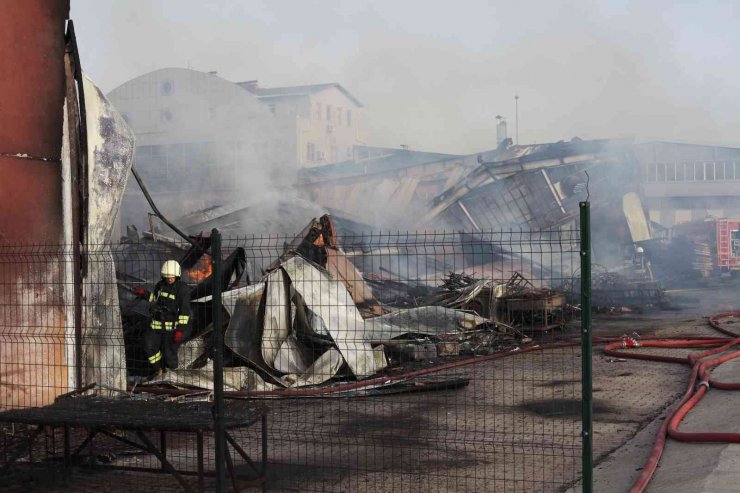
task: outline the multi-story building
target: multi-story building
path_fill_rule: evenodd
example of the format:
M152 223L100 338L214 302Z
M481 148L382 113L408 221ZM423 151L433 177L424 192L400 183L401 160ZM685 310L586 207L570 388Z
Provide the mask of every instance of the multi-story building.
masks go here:
M651 220L664 226L669 227L682 223L710 218L740 218L740 149L731 147L667 142L651 142L636 146L636 154L640 165L641 185L645 205L649 211Z
M365 144L362 113L363 105L339 83L332 83L285 87L265 88L259 87L257 80L237 83L265 104L276 118L283 134L285 144L290 150L299 167L313 167L340 162L352 159L355 146Z

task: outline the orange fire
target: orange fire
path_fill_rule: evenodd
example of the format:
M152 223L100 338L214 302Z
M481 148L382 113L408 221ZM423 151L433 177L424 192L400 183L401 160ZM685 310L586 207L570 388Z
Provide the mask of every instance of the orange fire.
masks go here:
M210 256L204 255L196 264L196 265L189 269L186 273L191 282L199 283L210 276L212 273L213 268L212 265L212 260Z

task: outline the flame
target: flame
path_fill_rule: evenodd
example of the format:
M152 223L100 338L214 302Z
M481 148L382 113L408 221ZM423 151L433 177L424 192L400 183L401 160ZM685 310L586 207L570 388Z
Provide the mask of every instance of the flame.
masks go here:
M211 257L204 255L192 268L187 271L187 275L192 282L199 283L210 276L211 276L213 268L212 263Z

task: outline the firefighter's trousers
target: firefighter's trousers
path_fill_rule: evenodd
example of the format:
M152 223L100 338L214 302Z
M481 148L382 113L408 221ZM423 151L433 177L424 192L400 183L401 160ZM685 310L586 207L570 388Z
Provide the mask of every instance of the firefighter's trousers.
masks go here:
M155 370L166 367L174 370L178 365L177 348L178 344L174 342L174 330L156 329L148 328L145 333L144 338L144 350L147 355L149 363L153 366Z

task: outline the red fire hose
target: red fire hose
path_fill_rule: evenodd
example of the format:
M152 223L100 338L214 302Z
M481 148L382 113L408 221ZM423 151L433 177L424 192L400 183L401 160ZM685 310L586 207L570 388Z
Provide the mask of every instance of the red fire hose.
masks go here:
M695 352L685 357L679 357L647 354L626 350L624 341L610 343L602 350L608 355L636 359L684 364L692 367L687 389L677 406L670 412L660 427L650 455L641 474L630 489L630 493L640 493L644 491L653 476L663 452L667 435L678 441L740 443L740 433L708 432L684 432L677 430L680 423L688 413L703 397L711 387L727 390L740 390L740 383L726 383L712 380L709 370L730 360L740 357L740 349L728 352L740 344L740 335L720 325L719 319L740 316L740 312L725 312L709 318L710 326L731 338L718 338L667 340L653 340L639 343L639 347L676 348L710 348L700 352ZM705 361L706 357L726 353Z
M371 387L377 385L431 374L442 371L531 352L577 346L581 344L580 340L567 340L560 342L522 347L517 349L485 356L475 356L450 362L444 364L398 374L384 376L353 382L347 382L328 387L318 387L303 389L288 389L269 391L225 391L224 396L228 398L279 398L312 397L324 396ZM179 396L200 394L202 390L169 389L160 387L131 386L127 389L132 392ZM594 338L593 343L602 343L619 342L622 338ZM707 341L703 339L698 340L699 345L703 342L716 344L726 342L730 339L717 338ZM684 337L686 341L693 343L696 342L690 337ZM655 338L655 340L662 340L665 338Z

